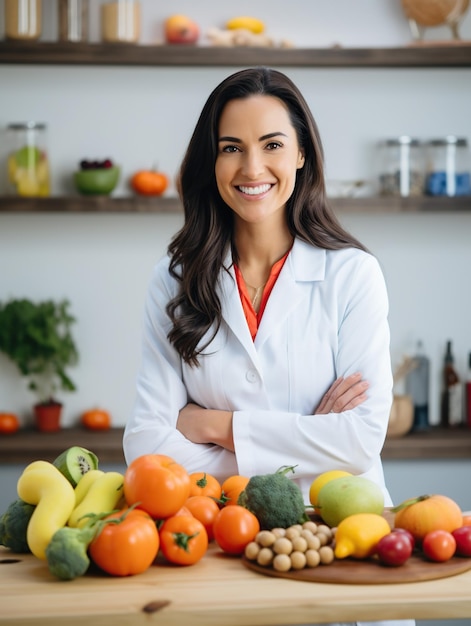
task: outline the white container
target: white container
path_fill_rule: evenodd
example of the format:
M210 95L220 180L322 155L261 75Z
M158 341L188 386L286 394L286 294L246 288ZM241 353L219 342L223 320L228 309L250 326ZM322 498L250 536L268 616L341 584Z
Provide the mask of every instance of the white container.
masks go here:
M141 17L140 2L132 0L116 0L113 2L105 2L101 7L101 27L102 39L104 42L117 43L121 42L128 43L137 43L140 36L140 23Z
M41 0L5 0L5 34L7 39L18 40L35 40L39 38L41 34Z
M411 196L419 196L423 194L425 179L423 149L421 142L417 139L404 135L397 138L385 140L379 143L380 159L380 173L379 178L381 195L406 197Z
M433 196L466 196L471 194L471 159L467 139L450 135L444 138L430 140L427 145L427 164L426 193Z

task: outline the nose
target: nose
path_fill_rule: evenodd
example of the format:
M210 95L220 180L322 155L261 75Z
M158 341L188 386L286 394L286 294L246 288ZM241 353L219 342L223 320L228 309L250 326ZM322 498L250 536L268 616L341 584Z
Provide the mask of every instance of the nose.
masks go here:
M262 156L258 150L246 150L243 155L241 170L241 173L246 177L253 180L257 179L265 170L265 168Z

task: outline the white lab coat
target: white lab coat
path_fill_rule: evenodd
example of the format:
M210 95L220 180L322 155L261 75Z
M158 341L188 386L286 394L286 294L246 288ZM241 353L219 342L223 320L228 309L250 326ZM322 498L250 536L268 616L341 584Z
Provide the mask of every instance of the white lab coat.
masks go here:
M170 323L165 308L177 289L177 283L168 273L168 258L164 257L156 266L149 288L145 311L142 361L137 382L137 398L133 414L125 429L124 450L127 463L143 453L162 453L174 458L190 472L205 471L222 479L234 473L249 476L276 471L281 465L295 465L295 479L302 489L307 502L309 486L316 475L331 469L341 469L373 479L384 489L386 502L390 502L384 483L380 454L384 442L392 398L392 378L389 348L388 302L384 279L377 260L370 254L352 248L336 251L326 251L296 239L268 301L255 341L251 338L242 307L229 254L224 262L229 271L222 270L217 290L222 304L222 324L214 339L201 356L200 367L190 367L183 362L167 339ZM214 445L193 444L176 429L179 410L190 401L203 407L232 411L235 454ZM324 393L339 375L348 375L358 371L370 384L367 400L356 409L337 414L312 415Z
M281 465L296 465L295 477L308 504L309 487L316 475L330 469L341 469L372 479L384 489L385 504L392 504L384 482L380 453L384 442L392 399L392 377L389 348L388 301L384 279L377 260L371 255L353 248L327 252L296 239L270 296L254 342L251 337L243 311L229 254L221 271L219 285L215 285L222 304L222 324L214 339L201 356L199 368L185 365L167 339L170 323L165 309L168 302L177 292L177 283L168 273L169 260L166 256L157 264L149 287L145 309L142 362L138 376L136 405L124 433L124 452L127 463L145 453L165 454L175 459L190 472L205 471L221 480L234 473L249 476L276 471ZM190 401L206 408L232 411L235 454L214 445L193 444L176 429L179 410ZM355 409L338 414L312 415L323 396L336 377L360 372L370 384L367 400ZM413 626L413 621L375 622L375 626Z

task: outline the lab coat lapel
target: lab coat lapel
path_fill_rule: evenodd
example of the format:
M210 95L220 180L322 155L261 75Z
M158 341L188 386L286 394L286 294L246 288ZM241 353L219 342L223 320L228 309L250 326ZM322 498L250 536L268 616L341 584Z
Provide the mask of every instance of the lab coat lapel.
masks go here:
M220 280L221 299L222 311L222 317L233 333L243 346L249 355L256 367L258 367L259 361L244 313L232 264L231 256L229 255L225 261L225 266L229 271L222 270Z
M323 280L325 275L326 251L296 239L292 249L275 284L267 303L255 340L255 348L258 350L270 335L303 300L309 296L312 282Z

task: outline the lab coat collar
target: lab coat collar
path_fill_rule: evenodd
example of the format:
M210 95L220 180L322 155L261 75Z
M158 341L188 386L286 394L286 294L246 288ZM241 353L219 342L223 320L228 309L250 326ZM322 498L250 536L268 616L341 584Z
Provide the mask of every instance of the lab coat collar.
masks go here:
M258 357L257 352L275 329L284 321L289 314L309 292L305 283L323 280L325 275L326 261L326 251L299 240L295 239L290 253L274 286L263 315L261 323L254 342L251 337L244 314L233 269L231 251L226 256L224 264L228 271L223 270L221 276L221 291L222 317L247 351L256 367L258 363Z

